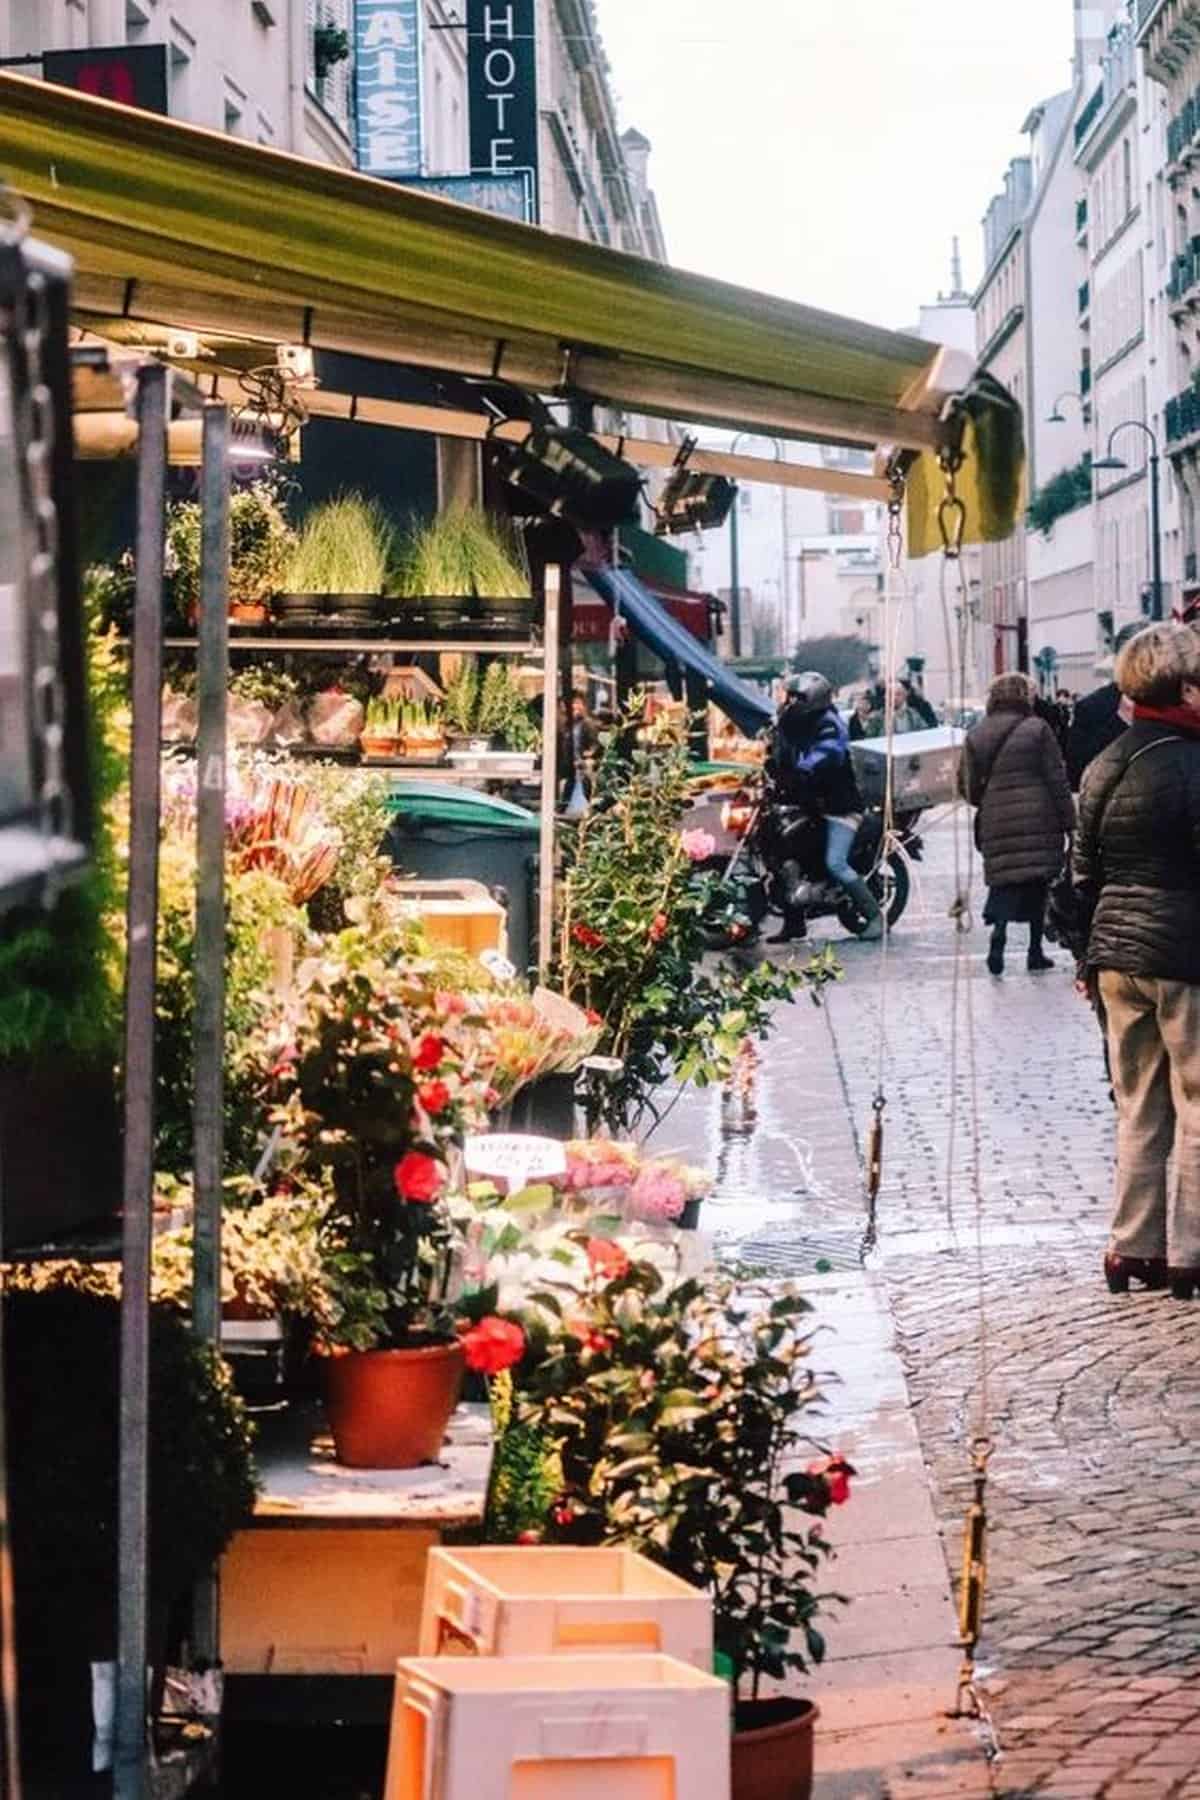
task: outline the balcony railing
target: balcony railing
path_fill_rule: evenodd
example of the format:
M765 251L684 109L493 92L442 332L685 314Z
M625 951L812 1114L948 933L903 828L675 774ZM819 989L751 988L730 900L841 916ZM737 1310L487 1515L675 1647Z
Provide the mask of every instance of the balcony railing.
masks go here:
M1178 163L1186 152L1194 145L1200 133L1200 87L1189 98L1178 114L1169 122L1167 130L1167 157L1170 164Z
M1168 444L1176 443L1200 433L1200 391L1190 388L1167 403L1165 410L1166 433Z
M1163 4L1165 0L1137 0L1136 19L1136 29L1139 34L1148 26L1153 17Z
M1189 247L1174 258L1167 286L1167 295L1170 302L1177 303L1185 299L1200 283L1200 236L1192 238Z
M1074 140L1076 148L1080 147L1104 106L1105 98L1105 87L1102 81L1094 92L1077 119L1074 129Z

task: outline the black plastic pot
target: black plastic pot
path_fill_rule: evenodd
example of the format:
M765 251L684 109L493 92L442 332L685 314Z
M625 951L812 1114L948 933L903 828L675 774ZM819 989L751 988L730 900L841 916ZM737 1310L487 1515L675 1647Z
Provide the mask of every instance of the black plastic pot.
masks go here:
M490 638L500 641L526 639L532 631L536 616L535 603L529 596L495 598L472 596L416 596L397 604L391 616L391 625L401 637L442 640Z
M121 1195L121 1134L113 1070L65 1057L52 1063L0 1062L0 1166L3 1170L4 1202L0 1214L0 1249L5 1255L22 1247L56 1241L77 1228L115 1216Z

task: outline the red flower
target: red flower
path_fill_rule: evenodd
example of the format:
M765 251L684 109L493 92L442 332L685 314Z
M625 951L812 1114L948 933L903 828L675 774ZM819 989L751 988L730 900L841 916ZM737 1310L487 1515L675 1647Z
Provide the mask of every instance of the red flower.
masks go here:
M426 1033L419 1039L413 1059L414 1068L424 1073L439 1067L445 1056L445 1044L443 1039L435 1033Z
M473 1371L487 1375L495 1375L512 1367L521 1360L526 1348L526 1335L519 1325L495 1316L489 1316L464 1333L461 1338L468 1367Z
M660 943L665 936L668 926L668 921L665 913L659 912L655 916L649 928L648 934L649 940L653 943Z
M630 1259L621 1247L609 1240L597 1238L589 1238L586 1245L586 1252L592 1271L610 1280L619 1278L626 1274L630 1266Z
M808 1465L805 1473L824 1482L830 1504L837 1505L845 1504L851 1497L850 1479L857 1471L839 1454L835 1453L832 1457L819 1460Z
M501 1094L494 1086L488 1086L485 1091L483 1098L485 1107L491 1110L498 1106L501 1100Z
M439 1197L444 1180L444 1171L440 1163L432 1157L420 1152L408 1151L395 1166L394 1179L397 1195L408 1202L431 1203Z
M603 948L605 942L604 937L588 925L581 922L572 927L571 934L572 940L584 948L595 949Z
M435 1080L418 1087L417 1097L420 1104L429 1115L435 1116L444 1111L451 1101L451 1090L443 1080Z
M594 1009L589 1008L586 1012L586 1021L589 1026L594 1027L598 1026L603 1023L601 1014Z

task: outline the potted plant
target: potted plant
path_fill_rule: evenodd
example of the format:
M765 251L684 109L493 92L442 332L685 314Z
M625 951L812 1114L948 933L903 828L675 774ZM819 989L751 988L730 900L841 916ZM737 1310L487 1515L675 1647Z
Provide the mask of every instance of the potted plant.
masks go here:
M446 742L442 709L436 703L423 699L413 699L402 702L400 732L403 753L405 757L426 762L439 759L445 752Z
M546 1521L546 1536L571 1543L626 1543L712 1594L717 1659L734 1688L734 1800L805 1800L811 1786L814 1706L801 1698L764 1692L765 1682L779 1682L823 1659L826 1644L815 1622L824 1600L809 1584L830 1548L818 1524L796 1525L795 1513L819 1517L848 1498L853 1471L842 1457L818 1450L805 1426L822 1397L809 1361L808 1302L787 1288L717 1274L664 1288L659 1271L605 1238L587 1242L594 1275L585 1295L565 1308L565 1323L525 1377L518 1418L545 1437L561 1460L562 1486Z
M394 528L380 504L349 491L313 508L308 514L286 568L281 608L290 621L311 622L322 614L341 615L346 623L359 627L376 612L392 552Z
M341 934L315 969L275 1062L278 1103L273 1114L299 1171L328 1195L320 1240L326 1293L319 1333L328 1352L326 1402L338 1457L353 1466L408 1467L437 1457L464 1365L447 1296L453 1240L444 1198L449 1162L463 1134L486 1122L486 1093L438 1000L427 969L396 957L406 944L370 923Z
M119 1463L119 1303L113 1297L60 1284L49 1291L9 1293L4 1301L6 1422L17 1635L20 1645L21 1756L27 1770L55 1780L44 1792L73 1792L91 1769L91 1664L112 1661L119 1573L116 1558ZM150 1512L149 1587L153 1663L160 1672L166 1656L169 1610L212 1565L233 1534L251 1515L255 1494L250 1427L221 1358L193 1341L188 1323L174 1308L155 1305L150 1320Z
M400 702L377 695L369 701L366 708L364 724L359 741L364 758L392 760L399 753L401 732Z
M243 625L261 625L267 620L269 603L279 590L295 541L271 484L264 481L234 491L229 502L230 558L228 581L230 620ZM170 504L167 525L167 566L176 609L189 623L195 623L200 603L201 557L201 508L196 501L183 501Z
M478 666L472 657L462 657L456 673L445 688L444 712L450 748L464 752L479 753L490 748L488 737L477 729L477 725L481 686Z
M479 507L454 507L413 528L403 546L393 584L395 592L405 600L404 616L406 628L423 627L428 630L464 628L475 634L526 636L531 628L533 611L529 578L517 540Z

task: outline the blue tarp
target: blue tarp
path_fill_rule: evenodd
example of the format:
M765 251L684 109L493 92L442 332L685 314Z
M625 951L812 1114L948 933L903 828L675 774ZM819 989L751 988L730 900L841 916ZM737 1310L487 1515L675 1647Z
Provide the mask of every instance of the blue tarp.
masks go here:
M710 699L745 736L753 738L774 718L774 706L733 674L706 646L668 612L667 608L629 572L608 567L596 567L583 570L590 585L613 610L625 619L636 636L670 667L696 675L704 681Z

